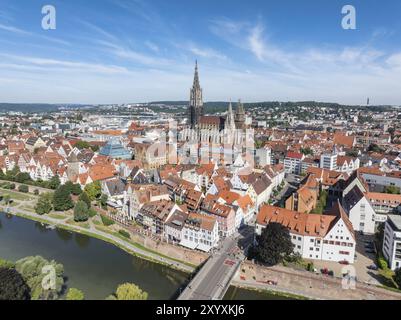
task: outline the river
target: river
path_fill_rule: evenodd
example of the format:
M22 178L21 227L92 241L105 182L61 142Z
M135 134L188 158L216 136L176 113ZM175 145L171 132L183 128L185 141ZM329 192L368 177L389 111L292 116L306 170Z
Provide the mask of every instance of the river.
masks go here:
M184 273L153 262L147 261L133 256L109 243L93 238L61 229L49 229L40 223L13 216L8 216L0 213L0 258L16 261L27 256L40 255L49 260L55 260L64 265L64 273L67 279L66 283L69 288L73 287L82 290L85 294L86 299L91 300L105 299L109 295L114 292L118 285L127 282L135 283L149 294L149 299L170 299L175 298L180 287L186 282L188 275ZM264 293L260 293L241 289L231 288L224 299L277 299L277 297Z

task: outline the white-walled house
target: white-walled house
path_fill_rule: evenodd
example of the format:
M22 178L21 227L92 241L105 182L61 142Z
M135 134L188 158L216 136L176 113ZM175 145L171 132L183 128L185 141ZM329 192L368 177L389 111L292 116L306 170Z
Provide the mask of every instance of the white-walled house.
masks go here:
M389 267L391 270L395 270L401 267L401 216L397 215L388 215L388 219L385 223L384 232L383 246L382 250L384 256L388 262Z
M360 231L367 234L374 234L375 232L376 221L375 218L375 212L370 202L365 195L359 188L357 185L351 191L347 193L343 199L343 206L347 213L355 231Z
M209 252L213 248L217 246L219 241L219 229L217 220L213 217L195 213L191 213L186 220L184 226L182 230L181 240L180 244L185 247L192 249L197 249L202 251Z
M321 260L337 262L346 261L349 263L354 263L355 249L356 243L354 231L351 223L347 215L338 201L328 215L318 215L303 213L267 205L262 206L257 216L256 227L256 234L260 235L265 227L270 223L279 223L288 228L294 248L293 251L301 255L303 259Z

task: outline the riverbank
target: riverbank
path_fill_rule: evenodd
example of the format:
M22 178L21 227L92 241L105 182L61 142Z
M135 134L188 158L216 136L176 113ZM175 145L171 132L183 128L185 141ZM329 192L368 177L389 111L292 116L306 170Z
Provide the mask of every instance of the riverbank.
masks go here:
M196 266L168 257L143 247L140 244L130 243L116 236L99 230L90 226L89 229L76 225L70 224L65 221L58 218L54 218L47 216L40 216L36 214L20 208L8 207L8 213L19 217L54 226L66 230L78 233L104 241L114 245L128 253L134 256L178 270L187 273L191 273L196 270ZM5 207L0 207L4 211L5 211Z

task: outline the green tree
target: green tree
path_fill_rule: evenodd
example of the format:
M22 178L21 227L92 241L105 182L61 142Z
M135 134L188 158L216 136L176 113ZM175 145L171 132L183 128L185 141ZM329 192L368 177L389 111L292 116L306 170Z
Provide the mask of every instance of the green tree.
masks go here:
M73 185L74 185L73 182L69 181L67 181L64 185L66 189L67 189L70 194L72 193Z
M261 235L257 239L258 244L255 249L256 256L255 257L259 262L265 263L269 265L275 265L281 262L288 256L292 254L293 250L293 245L291 241L291 237L288 229L281 224L277 223L269 223L263 230Z
M20 273L16 270L12 268L0 268L0 300L30 300L31 296L30 295L30 289L26 282Z
M30 288L32 300L57 300L64 286L64 268L62 264L60 264L53 260L49 261L40 256L30 256L17 261L15 269L20 273Z
M99 181L95 181L95 182L89 184L85 186L84 190L87 194L88 195L90 200L92 201L100 197L101 193L101 185Z
M74 146L80 150L84 149L88 149L90 148L90 144L88 142L80 140L80 141L77 142Z
M119 300L147 300L148 298L148 293L144 291L136 285L134 284L129 283L125 283L118 286L115 295L118 301Z
M50 189L56 190L60 185L61 184L60 179L58 176L59 175L56 175L54 176L49 180L48 185Z
M13 268L15 267L15 263L11 261L5 260L0 258L0 268Z
M86 192L82 192L79 197L79 201L80 200L86 203L88 209L91 208L91 200L89 198L88 194Z
M73 184L71 189L71 193L74 195L79 195L83 192L80 184L76 183L77 184Z
M20 192L24 193L28 193L29 191L29 187L26 185L19 185L18 190Z
M384 193L393 194L400 194L400 188L396 186L386 186L384 190Z
M102 209L106 210L107 208L108 196L106 194L102 194L100 200L100 202Z
M87 221L89 217L88 210L88 208L85 202L80 200L76 203L74 210L74 221L78 222Z
M20 172L20 170L18 166L17 165L11 170L6 172L5 179L11 181L15 181L15 180L17 176Z
M53 205L55 210L58 211L66 211L74 207L74 203L73 202L70 194L69 189L62 185L54 192L53 201Z
M81 290L74 288L70 288L67 293L66 298L66 300L83 300L85 299L84 294Z
M31 182L32 180L29 174L25 172L21 172L17 174L15 178L15 181L20 183L24 183Z
M378 153L382 153L383 152L383 148L382 150L377 144L372 143L371 146L370 144L367 151L372 152Z
M44 193L40 195L36 205L35 208L35 212L40 215L42 215L50 213L53 207L53 194L51 193Z

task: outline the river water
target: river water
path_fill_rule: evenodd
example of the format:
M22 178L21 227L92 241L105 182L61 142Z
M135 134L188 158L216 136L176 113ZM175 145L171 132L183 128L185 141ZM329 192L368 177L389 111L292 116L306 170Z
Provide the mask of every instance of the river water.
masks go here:
M67 279L66 283L68 287L78 288L84 292L86 299L104 299L115 291L118 285L127 282L134 283L150 294L148 299L171 299L175 298L181 286L186 282L188 275L182 272L151 262L133 256L109 243L83 235L60 229L51 230L40 223L13 216L8 216L0 213L0 258L16 261L27 256L40 255L49 260L55 260L64 265L64 273ZM224 299L278 299L268 294L233 288L230 289Z

